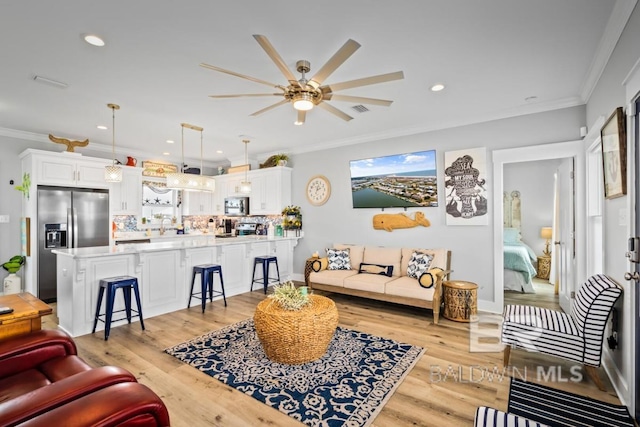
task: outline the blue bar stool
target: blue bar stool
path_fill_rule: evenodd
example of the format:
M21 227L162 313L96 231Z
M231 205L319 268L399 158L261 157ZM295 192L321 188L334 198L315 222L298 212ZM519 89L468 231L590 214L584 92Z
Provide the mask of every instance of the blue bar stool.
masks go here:
M216 264L211 264L207 265L199 265L193 267L192 283L191 285L190 296L187 307L189 308L191 300L193 297L201 299L202 310L203 314L205 310L207 290L208 290L210 302L211 300L212 302L214 294L217 296L222 295L225 307L227 306L226 297L225 295L223 278L221 266ZM216 291L213 289L214 273L218 273L220 278L221 291ZM201 278L201 291L195 293L193 292L194 288L195 280L197 274L200 274Z
M253 274L251 286L251 292L253 289L253 283L262 283L264 288L264 293L267 294L267 288L269 283L280 283L280 278L278 264L276 256L257 256L254 260ZM271 263L275 264L277 278L273 277L269 277L269 268ZM257 279L255 278L256 270L256 266L260 264L262 265L262 278Z
M100 288L97 303L92 333L95 333L98 320L105 323L104 340L108 340L112 322L123 320L126 318L130 324L133 317L139 317L142 329L145 330L142 312L137 278L130 276L118 276L100 280ZM125 303L125 309L121 310L113 311L114 302L117 289L122 289ZM106 290L107 296L105 314L100 314L101 305ZM132 310L131 305L131 290L133 290L137 305L137 310ZM127 316L119 319L113 319L113 314L125 311ZM103 321L102 317L106 318ZM135 313L132 317L132 313Z

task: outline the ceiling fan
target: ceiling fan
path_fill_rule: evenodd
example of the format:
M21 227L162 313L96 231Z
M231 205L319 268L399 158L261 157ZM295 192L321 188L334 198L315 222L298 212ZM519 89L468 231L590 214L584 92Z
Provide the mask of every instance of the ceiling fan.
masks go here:
M299 60L296 64L296 70L303 75L297 80L284 61L266 37L262 35L252 35L280 70L288 81L288 86L280 85L204 63L200 63L202 67L260 83L280 90L282 92L274 93L236 94L222 95L209 95L213 98L226 98L275 96L284 97L281 101L255 112L250 116L256 116L290 102L297 111L297 119L295 124L300 125L304 123L306 118L306 112L317 106L329 112L346 121L352 120L352 117L326 102L331 100L344 101L385 106L389 106L394 101L364 97L335 94L336 91L397 80L404 78L402 70L395 72L362 78L329 85L321 85L324 81L360 47L359 43L350 39L322 66L310 80L306 80L306 75L311 69L309 61Z

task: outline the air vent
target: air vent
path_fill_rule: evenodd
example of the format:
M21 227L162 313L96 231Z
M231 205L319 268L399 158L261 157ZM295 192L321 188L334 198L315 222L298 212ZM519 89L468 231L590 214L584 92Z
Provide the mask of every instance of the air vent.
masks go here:
M364 113L370 111L368 108L363 105L359 104L361 105L357 105L350 107L354 110L359 113Z

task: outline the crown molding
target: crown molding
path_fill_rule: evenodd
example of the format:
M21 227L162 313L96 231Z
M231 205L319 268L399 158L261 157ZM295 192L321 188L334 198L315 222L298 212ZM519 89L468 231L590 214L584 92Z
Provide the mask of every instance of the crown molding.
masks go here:
M593 59L583 83L581 91L581 96L585 103L589 100L602 74L633 11L638 0L616 0L616 1Z

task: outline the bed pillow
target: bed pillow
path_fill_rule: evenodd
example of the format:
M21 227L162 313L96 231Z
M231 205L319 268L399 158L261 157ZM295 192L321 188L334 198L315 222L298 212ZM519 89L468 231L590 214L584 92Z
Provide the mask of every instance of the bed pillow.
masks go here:
M393 270L393 265L381 265L377 264L361 263L359 269L358 273L364 273L384 275L391 278Z
M506 243L516 243L521 241L521 237L520 230L516 228L504 228L503 237L503 242Z
M349 252L349 249L332 249L328 248L326 249L328 261L328 270L350 270L351 268Z
M407 276L417 279L429 268L433 259L433 255L428 254L423 252L413 251L412 255L409 261L407 271Z

